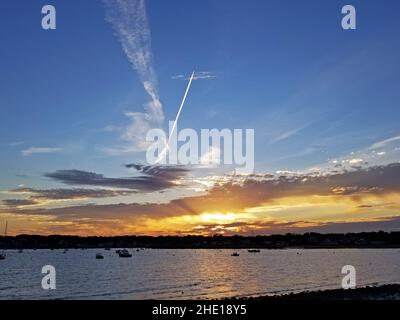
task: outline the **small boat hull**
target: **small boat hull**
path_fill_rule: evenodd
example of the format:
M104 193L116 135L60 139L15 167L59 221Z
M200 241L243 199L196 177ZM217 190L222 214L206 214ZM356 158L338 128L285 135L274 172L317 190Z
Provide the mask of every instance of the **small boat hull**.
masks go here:
M131 258L132 256L131 252L130 254L125 248L124 250L120 250L118 253L119 257L122 258Z

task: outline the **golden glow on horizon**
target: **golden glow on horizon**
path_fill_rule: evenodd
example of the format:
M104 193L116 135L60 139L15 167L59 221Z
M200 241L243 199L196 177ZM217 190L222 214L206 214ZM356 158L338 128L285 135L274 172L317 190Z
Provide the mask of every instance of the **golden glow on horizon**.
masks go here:
M221 213L217 212L219 213L203 213L198 217L206 223L221 223L219 224L226 223L230 223L235 221L247 219L251 219L253 217L249 215L242 213Z
M131 214L127 213L117 216L111 211L107 216L98 214L94 211L86 217L64 214L57 217L50 214L43 215L37 214L31 215L11 213L7 214L0 214L0 221L9 220L11 234L29 233L46 234L107 235L135 234L162 235L191 234L231 234L245 232L271 233L286 225L293 228L293 232L301 232L301 228L319 226L328 223L342 223L379 221L385 218L399 216L400 207L398 194L393 193L385 195L374 195L366 194L354 196L339 195L323 196L295 196L282 198L239 211L231 210L214 210L219 205L224 208L229 207L229 203L222 202L218 204L212 203L213 210L190 214L171 214L167 216L160 216L148 214Z

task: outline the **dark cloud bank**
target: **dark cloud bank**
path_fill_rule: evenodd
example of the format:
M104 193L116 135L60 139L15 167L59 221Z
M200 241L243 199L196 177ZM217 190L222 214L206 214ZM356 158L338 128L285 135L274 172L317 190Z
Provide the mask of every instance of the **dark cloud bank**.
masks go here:
M126 167L136 169L141 175L135 177L117 178L109 178L97 173L89 172L78 170L61 170L51 173L46 173L44 176L65 184L74 185L108 187L129 189L139 192L151 192L164 190L175 186L175 181L187 174L188 170L182 167L168 166L146 166L135 164L127 164Z
M378 196L400 193L400 164L396 163L384 166L380 166L328 175L304 175L272 177L266 174L264 180L250 178L240 183L230 182L217 185L205 195L189 197L178 199L162 204L157 203L105 205L87 205L49 210L17 210L21 214L40 214L53 215L60 219L76 219L80 218L95 219L131 219L143 217L150 217L155 219L164 217L200 214L204 212L234 212L268 203L279 202L281 198L300 196L328 196L351 197L356 201L364 195L368 194ZM134 165L126 165L148 175L146 179L147 183L141 184L143 179L134 178L120 179L106 178L101 175L76 171L58 171L50 177L68 183L72 183L116 186L117 185L129 185L136 190L138 182L145 189L156 190L165 184L170 185L171 180L186 174L186 170L174 168L167 169L162 167L158 168ZM283 225L278 222L269 222L263 227L281 231L306 230L324 231L320 228L328 230L339 228L349 231L352 226L359 229L363 226L370 227L399 228L399 217L390 216L380 221L371 221L351 223L334 223L307 227L307 221L288 222L291 225ZM153 178L158 177L157 182L150 182L147 178ZM302 229L295 225L303 222Z

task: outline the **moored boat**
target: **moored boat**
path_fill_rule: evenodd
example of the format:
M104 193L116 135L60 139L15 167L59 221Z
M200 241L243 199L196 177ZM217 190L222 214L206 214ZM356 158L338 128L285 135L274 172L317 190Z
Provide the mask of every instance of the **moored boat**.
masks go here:
M132 256L131 252L130 254L128 250L124 249L122 250L120 250L118 254L119 254L119 257L124 258L128 258L132 257Z

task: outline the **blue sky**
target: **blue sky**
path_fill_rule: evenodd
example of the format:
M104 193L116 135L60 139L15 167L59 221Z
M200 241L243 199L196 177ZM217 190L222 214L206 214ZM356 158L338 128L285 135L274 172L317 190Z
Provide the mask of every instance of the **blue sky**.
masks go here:
M400 7L395 1L386 1L384 6L378 1L356 2L358 30L345 32L340 26L342 1L330 1L323 4L318 1L293 2L289 1L201 1L197 2L165 1L149 1L147 8L152 36L152 44L161 100L168 120L174 117L186 83L170 79L175 74L188 74L193 70L210 70L218 76L215 80L195 82L180 125L195 128L245 128L256 127L257 147L257 161L264 164L266 169L277 166L275 160L317 145L325 145L324 140L348 133L352 139L333 141L326 146L333 157L396 133L400 112L397 106L399 81L397 63L399 48L398 32L400 27L397 13ZM141 110L146 97L109 24L105 20L104 6L97 1L52 1L57 10L57 31L44 32L40 27L40 8L46 2L4 1L2 5L0 25L3 42L0 85L2 93L1 141L7 152L2 161L10 170L29 169L37 159L42 167L44 161L52 168L78 165L93 168L93 160L103 156L95 151L95 147L117 143L118 133L99 133L98 129L108 126L121 126L127 123L124 111ZM68 148L68 152L59 155L21 159L18 154L26 146L47 146ZM315 155L283 161L284 166L300 168L316 160ZM119 170L113 167L122 160L103 158L96 167L102 170ZM291 138L271 145L269 141L293 131ZM25 146L7 147L12 142L26 142ZM327 155L317 156L320 161Z
M216 78L194 81L179 123L180 128L255 128L256 171L303 170L368 149L372 144L400 135L399 84L400 26L398 1L350 1L357 11L357 30L344 31L341 27L341 9L348 1L271 1L259 0L245 1L233 0L171 1L150 0L146 2L151 39L151 48L159 95L166 121L174 118L187 82L173 79L176 75L189 75L193 70L211 72ZM130 124L126 112L141 112L149 99L136 72L122 49L111 23L106 20L106 6L100 1L18 1L1 1L0 8L0 35L1 39L0 64L0 144L2 151L0 161L0 188L4 190L23 184L33 187L49 188L60 184L42 177L43 173L68 169L91 171L114 177L130 175L122 164L144 160L144 153L112 154L103 151L124 143L121 132ZM50 3L57 8L57 30L44 32L41 27L41 7ZM46 153L24 153L31 148L44 148Z

